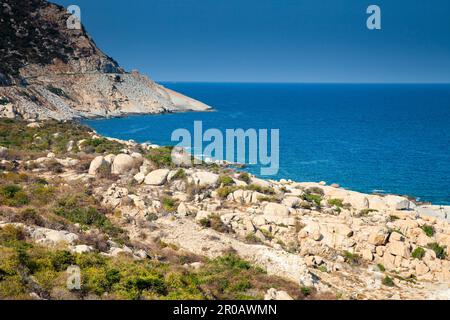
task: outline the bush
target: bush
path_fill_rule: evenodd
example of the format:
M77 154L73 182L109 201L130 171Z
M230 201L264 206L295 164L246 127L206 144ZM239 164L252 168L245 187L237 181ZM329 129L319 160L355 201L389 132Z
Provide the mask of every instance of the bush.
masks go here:
M251 180L250 175L248 173L242 172L244 173L240 173L238 177L238 180L245 182L248 184L250 184Z
M172 147L166 146L168 147L162 147L154 149L152 149L146 154L146 158L153 162L158 168L172 167L173 166L171 152L172 154L173 147Z
M430 237L434 236L435 232L435 230L433 226L427 225L423 225L421 228L425 233L428 237Z
M313 203L318 207L320 207L322 199L322 196L315 194L307 193L302 196L303 200Z
M343 200L341 199L330 199L329 198L328 203L330 206L335 206L339 208L343 208ZM320 205L320 202L319 203Z
M1 97L0 100L0 105L4 105L3 106L9 103L10 102L9 99L5 97Z
M7 185L0 188L0 204L13 207L18 207L29 204L29 199L27 195L23 190L21 186L15 185Z
M86 146L86 151L89 152L89 151L101 154L106 153L113 154L117 154L121 153L121 151L125 146L122 144L116 141L109 140L104 138L88 138L84 143L85 148Z
M236 183L234 181L231 177L227 176L220 176L218 181L219 185L222 185L222 187L230 186Z
M439 259L443 260L446 258L446 254L447 255L445 251L446 247L441 246L437 243L430 243L429 245L428 243L428 248L432 250L436 253L436 257Z
M208 218L204 218L199 221L199 222L201 226L207 228L211 228L214 230L222 233L226 233L230 232L230 228L227 227L222 221L219 215L215 214L211 214Z
M360 264L361 260L360 256L356 254L352 253L348 251L344 251L344 257L346 262L350 264L355 266Z
M387 276L385 276L382 281L382 284L389 287L393 287L395 285L393 279L391 277Z
M420 260L425 256L425 250L421 247L417 247L412 253L412 257Z
M176 201L170 197L166 196L161 199L162 205L165 211L169 212L173 212L176 208Z
M187 175L186 174L185 170L183 169L179 169L175 174L172 179L175 180L181 180L185 179Z

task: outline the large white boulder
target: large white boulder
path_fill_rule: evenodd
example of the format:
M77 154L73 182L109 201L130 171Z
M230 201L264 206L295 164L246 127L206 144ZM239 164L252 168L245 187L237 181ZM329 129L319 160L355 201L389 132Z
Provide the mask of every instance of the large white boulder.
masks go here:
M281 217L285 217L289 216L289 209L284 205L276 203L269 203L265 206L264 211L264 215L276 215Z
M398 210L407 210L412 209L414 208L414 204L406 198L404 197L392 195L388 195L384 197L385 202L391 209Z
M131 170L135 167L136 163L135 159L131 156L126 154L118 154L114 159L112 166L112 171L111 169L112 174L115 174L120 175L125 173Z
M97 156L97 157L93 159L90 165L88 173L91 175L96 175L101 167L105 165L107 165L109 164L105 161L103 156Z
M276 289L272 288L268 290L264 297L264 300L280 300L284 301L289 300L294 300L287 292L283 291L277 291Z
M159 169L151 172L147 175L144 181L145 184L150 185L158 186L162 185L167 181L167 177L170 171L169 169Z
M192 178L194 183L200 186L216 186L218 182L219 178L219 175L210 172L204 171L200 171L193 174L192 173Z
M173 163L178 166L185 167L187 168L192 167L193 163L191 154L190 154L184 149L179 147L175 147L172 151L171 155L172 163Z
M6 147L0 146L0 159L4 159L7 155L8 153L8 149Z

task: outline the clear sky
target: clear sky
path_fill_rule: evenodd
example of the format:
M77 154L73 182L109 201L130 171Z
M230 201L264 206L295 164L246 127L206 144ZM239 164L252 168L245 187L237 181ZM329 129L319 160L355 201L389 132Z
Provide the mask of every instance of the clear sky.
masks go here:
M444 0L218 0L52 0L62 5L78 4L81 8L82 22L101 49L128 70L137 69L158 81L250 82L450 82L450 0ZM366 26L366 8L373 3L381 7L382 14L382 30L368 30Z

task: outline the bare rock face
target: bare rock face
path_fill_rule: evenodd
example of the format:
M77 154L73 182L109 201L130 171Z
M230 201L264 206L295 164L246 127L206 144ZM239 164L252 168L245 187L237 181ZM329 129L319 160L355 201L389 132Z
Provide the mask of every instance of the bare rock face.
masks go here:
M65 120L84 117L112 117L127 114L146 114L189 110L202 111L209 109L206 105L157 84L136 71L128 73L114 60L103 53L96 45L83 28L76 30L66 27L69 16L65 8L42 0L3 0L0 9L0 117L32 119L50 119Z

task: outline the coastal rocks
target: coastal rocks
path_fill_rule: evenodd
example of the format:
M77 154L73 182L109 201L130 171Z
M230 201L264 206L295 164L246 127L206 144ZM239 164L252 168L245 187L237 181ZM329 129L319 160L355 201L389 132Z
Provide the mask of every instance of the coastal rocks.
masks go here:
M254 203L252 204L258 203L260 198L264 196L265 195L258 192L249 190L243 190L239 189L228 195L227 200L236 202L244 204L249 204Z
M192 155L188 153L185 149L178 147L173 148L171 155L172 161L176 166L188 168L192 167L193 163L192 159Z
M111 173L113 174L120 175L125 173L133 169L136 165L135 157L134 159L131 155L124 154L120 154L115 157L113 162L112 164Z
M147 185L159 186L165 184L167 180L167 177L170 171L169 169L160 169L150 172L145 178L144 183Z
M107 162L105 160L103 156L97 156L97 157L93 159L90 165L89 169L88 174L93 175L97 175L99 171L102 166L109 166Z
M213 187L217 185L219 179L219 175L210 172L204 171L199 171L192 174L192 178L194 183L200 186L209 186Z
M269 203L264 207L264 211L263 211L265 216L269 216L273 215L281 217L288 217L290 212L289 213L289 209L284 205L275 203Z
M268 290L264 297L264 300L274 300L281 301L294 300L287 292L280 290L282 291L277 291L276 289L272 288Z
M412 209L414 208L414 204L406 198L398 196L392 195L388 195L384 197L384 200L387 205L390 208L394 210L407 210Z
M369 244L371 244L377 246L381 246L385 245L389 236L389 232L387 228L379 228L379 229L375 231L370 234L368 240Z

